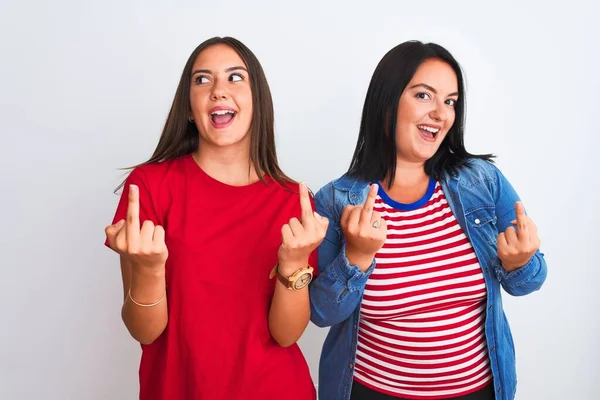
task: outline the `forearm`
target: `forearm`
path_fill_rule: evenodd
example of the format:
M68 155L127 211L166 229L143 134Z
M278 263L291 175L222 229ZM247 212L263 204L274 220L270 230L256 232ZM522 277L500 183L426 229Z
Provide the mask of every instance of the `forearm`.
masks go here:
M499 261L496 270L497 276L505 290L510 294L516 296L521 296L529 294L540 289L546 279L547 273L547 266L543 254L537 251L527 264L513 271L506 271Z
M276 285L269 314L269 328L271 335L278 344L284 347L287 347L295 343L301 336L305 330L310 319L310 307L308 286L298 291L287 289L279 280Z
M321 265L319 275L310 285L311 319L314 324L320 327L332 326L342 322L352 315L361 302L363 292L367 281L375 266L375 262L371 259L371 264L365 272L357 265L351 265L346 256L345 245L336 257L329 265Z
M164 267L156 270L151 270L140 268L132 268L129 290L131 297L125 292L125 300L122 309L122 318L126 326L133 338L143 344L149 344L155 341L162 333L166 326L168 319L165 277ZM144 305L152 304L162 299L159 304L149 307L141 306L132 302L132 297L136 302Z

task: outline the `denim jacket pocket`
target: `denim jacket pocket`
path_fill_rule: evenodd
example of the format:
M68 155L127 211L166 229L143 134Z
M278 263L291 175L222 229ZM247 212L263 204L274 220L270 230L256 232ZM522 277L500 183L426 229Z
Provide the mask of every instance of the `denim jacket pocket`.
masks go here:
M497 219L495 212L495 206L490 205L488 206L483 206L469 210L465 214L465 218L472 233L476 233L479 237L491 245L496 246L498 233L496 225Z

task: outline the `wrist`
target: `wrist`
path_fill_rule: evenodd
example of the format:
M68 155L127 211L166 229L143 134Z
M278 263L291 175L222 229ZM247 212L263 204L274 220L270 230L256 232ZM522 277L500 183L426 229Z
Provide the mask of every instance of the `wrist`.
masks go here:
M292 275L297 271L304 268L308 268L308 259L304 260L294 260L296 261L288 260L279 260L278 272L282 275L288 277Z
M164 276L165 272L165 264L147 264L137 263L132 261L132 273L142 276Z
M512 263L502 262L502 265L505 270L509 272L511 272L520 268L522 267L527 263Z
M161 274L160 270L154 271L147 271L144 269L137 269L133 268L132 273L128 296L135 302L133 303L150 304L158 303L160 298L160 302L165 295L166 285L164 267Z
M152 286L163 283L164 287L165 277L165 270L164 266L158 266L150 268L146 267L140 267L134 264L132 267L131 283L131 287L134 288Z
M373 261L375 254L366 254L356 251L351 248L346 248L346 257L351 265L357 265L363 272L369 269Z

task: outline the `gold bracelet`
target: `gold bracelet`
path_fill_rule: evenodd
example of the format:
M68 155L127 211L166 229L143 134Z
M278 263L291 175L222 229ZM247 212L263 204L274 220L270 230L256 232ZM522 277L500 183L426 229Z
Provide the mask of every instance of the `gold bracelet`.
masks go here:
M164 301L164 300L166 296L166 289L162 297L159 301L149 304L144 304L137 302L132 298L131 293L131 289L129 289L128 294L129 299L136 305L142 307L152 307L157 305Z

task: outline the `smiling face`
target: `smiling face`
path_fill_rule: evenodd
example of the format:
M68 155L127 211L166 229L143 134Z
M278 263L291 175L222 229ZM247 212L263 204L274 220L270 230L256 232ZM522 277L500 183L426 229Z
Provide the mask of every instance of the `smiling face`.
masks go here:
M198 129L202 145L221 147L240 145L249 146L250 140L249 132L253 113L252 93L247 67L236 51L224 44L217 44L204 49L197 57L193 66L190 87L190 99L191 115Z
M457 76L450 65L439 59L432 58L424 61L419 67L401 95L398 107L396 130L396 144L398 161L423 163L429 159L435 154L455 121L455 107L458 97L458 89Z

